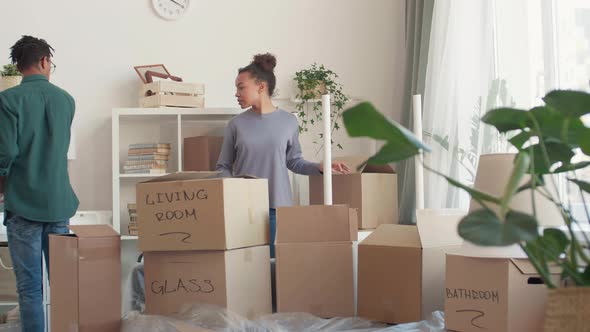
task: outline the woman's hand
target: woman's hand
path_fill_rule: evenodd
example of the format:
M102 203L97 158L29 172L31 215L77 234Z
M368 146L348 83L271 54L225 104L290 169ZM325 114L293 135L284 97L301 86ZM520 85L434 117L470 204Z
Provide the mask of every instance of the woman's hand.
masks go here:
M341 162L332 162L332 170L339 173L344 174L348 174L350 173L350 169L349 168L345 163ZM319 166L319 168L320 172L324 173L324 165L322 161Z

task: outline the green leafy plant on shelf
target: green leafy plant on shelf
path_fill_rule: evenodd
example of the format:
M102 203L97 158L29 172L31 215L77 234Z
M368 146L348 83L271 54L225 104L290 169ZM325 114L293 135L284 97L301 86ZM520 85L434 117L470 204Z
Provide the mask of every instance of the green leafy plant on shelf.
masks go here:
M3 70L0 72L0 76L4 77L15 76L21 76L21 74L18 70L16 65L12 64L8 64L3 66Z
M344 94L342 85L337 82L338 76L337 74L323 65L314 63L310 67L297 72L296 71L294 79L298 91L296 97L297 102L296 107L300 120L300 124L299 129L300 133L308 132L310 127L323 121L323 115L321 111L322 105L321 96L325 94L330 94L332 106L331 111L331 123L332 133L340 129L339 121L341 118L344 107L350 99ZM323 147L322 142L323 134L319 134L320 140L314 140L314 143L321 145L315 153L318 153ZM332 141L332 142L338 149L343 149L342 144Z
M466 240L481 246L506 246L516 244L522 248L549 289L561 286L590 286L590 259L588 251L590 240L585 236L576 235L576 227L583 222L575 218L563 200L554 194L558 192L555 176L566 175L566 181L572 185L577 186L584 202L584 193L590 193L590 183L577 177L576 172L590 166L590 162L571 162L577 150L590 157L590 130L582 121L583 116L590 114L590 94L577 91L552 91L543 98L545 105L526 110L511 108L496 108L489 111L482 117L482 122L495 128L501 134L512 135L508 142L518 150L510 179L501 197L495 197L471 188L430 168L425 167L445 178L449 183L468 192L481 208L470 213L459 222L458 233ZM429 151L427 147L410 132L398 124L387 119L369 103L362 103L343 112L344 125L351 137L369 137L386 143L368 162L381 164L401 161L416 155L422 150ZM557 228L546 228L540 234L535 205L535 195L543 195L560 210L566 230ZM533 213L529 214L509 209L516 194L526 190L531 193ZM562 269L561 284L555 283L550 276L550 265L558 265ZM519 186L525 176L532 178L523 186ZM490 206L499 206L499 213L494 212ZM586 218L590 219L590 214L586 208Z

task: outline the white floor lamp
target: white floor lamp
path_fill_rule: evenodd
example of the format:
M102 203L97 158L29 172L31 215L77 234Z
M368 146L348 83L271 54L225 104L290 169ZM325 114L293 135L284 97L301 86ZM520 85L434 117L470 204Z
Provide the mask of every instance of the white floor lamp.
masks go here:
M322 108L323 126L324 148L324 167L323 171L324 189L324 205L332 205L332 168L331 141L331 112L330 110L331 106L330 95L326 94L322 96Z
M424 209L424 171L422 166L423 154L422 150L415 158L415 179L416 209L419 210ZM413 117L413 130L416 137L421 141L423 137L422 132L422 106L421 95L412 95Z

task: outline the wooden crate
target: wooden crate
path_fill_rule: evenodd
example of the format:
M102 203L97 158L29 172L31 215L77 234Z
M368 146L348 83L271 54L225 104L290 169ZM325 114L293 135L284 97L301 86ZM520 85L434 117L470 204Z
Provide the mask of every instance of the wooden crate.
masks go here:
M139 101L140 107L150 108L151 107L179 107L204 108L204 98L205 88L203 84L198 84L181 82L167 81L159 81L142 85L140 89L140 96Z

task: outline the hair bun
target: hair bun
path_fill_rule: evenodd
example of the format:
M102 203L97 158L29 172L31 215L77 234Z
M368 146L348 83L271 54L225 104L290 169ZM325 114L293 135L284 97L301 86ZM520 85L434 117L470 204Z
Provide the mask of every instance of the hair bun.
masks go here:
M259 54L255 55L253 60L252 63L257 65L265 71L272 72L273 72L277 62L275 56L269 53L265 53L267 54Z

